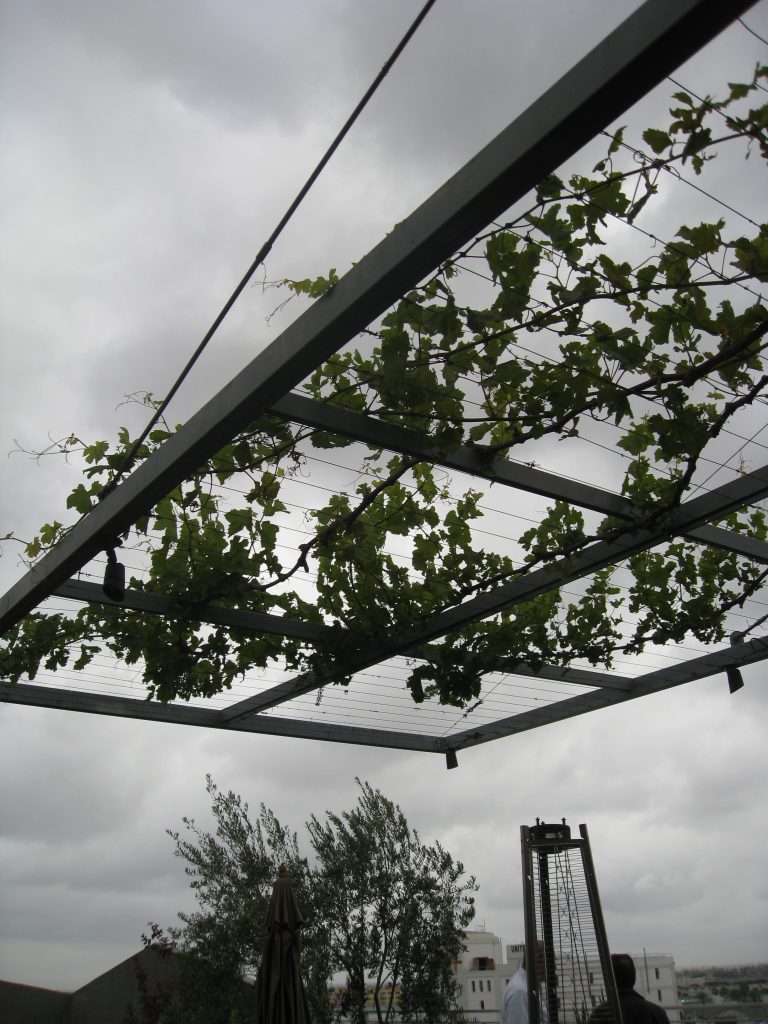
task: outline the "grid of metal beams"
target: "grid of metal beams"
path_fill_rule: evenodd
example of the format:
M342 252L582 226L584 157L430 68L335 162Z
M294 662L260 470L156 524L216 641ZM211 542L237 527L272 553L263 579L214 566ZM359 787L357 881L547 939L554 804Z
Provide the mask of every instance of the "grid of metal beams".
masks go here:
M496 484L620 518L631 519L628 501L611 491L502 459L488 463L473 448L438 449L425 435L291 393L316 367L353 338L401 296L645 94L652 87L753 4L754 0L678 0L649 0L352 269L327 296L317 302L97 506L58 545L0 599L0 632L8 629L48 598L110 604L99 585L72 578L98 553L264 411L377 448L423 459ZM327 674L307 673L266 685L222 707L196 707L34 684L0 684L0 699L8 702L217 728L439 752L464 748L688 682L768 656L768 641L757 640L630 677L581 669L498 663L499 673L578 686L579 693L468 728L449 727L436 732L349 725L274 712L342 675L352 675L397 657L423 658L427 647L466 624L489 617L679 535L768 564L768 544L710 525L728 513L768 497L768 465L683 504L659 529L634 531L618 541L593 543L579 556L543 568L477 596L389 639L360 646L359 637L349 636L351 655ZM130 590L120 606L147 614L185 616L199 622L314 641L322 640L330 627L271 615L210 606L180 607L162 595Z

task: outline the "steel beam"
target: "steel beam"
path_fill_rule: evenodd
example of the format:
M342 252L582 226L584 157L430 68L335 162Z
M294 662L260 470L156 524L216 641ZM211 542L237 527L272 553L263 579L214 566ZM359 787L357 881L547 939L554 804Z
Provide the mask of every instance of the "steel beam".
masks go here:
M29 684L0 682L0 699L3 703L51 708L85 713L218 729L225 727L220 711L177 704L168 704L102 694L95 694ZM444 752L439 739L418 734L294 720L286 718L258 716L235 725L227 724L227 729L244 732L427 752Z
M628 691L604 690L576 696L542 708L532 709L494 723L467 730L445 739L445 749L458 750L529 730L658 692L724 672L729 667L739 667L768 659L768 638L760 638L748 643L738 644L686 662L637 677Z
M107 597L100 585L79 581L68 581L55 591L54 596L81 602L100 604L139 612L214 624L241 631L293 637L314 643L323 641L338 633L338 627L290 619L281 616L211 605L186 604L151 592L127 590L123 601L116 601ZM514 662L501 657L489 670L580 685L626 688L630 681L607 673L550 665L535 669L523 662ZM411 652L412 657L426 659L436 654L425 647ZM367 642L366 638L356 637L356 644Z
M753 4L754 0L649 0L552 87L348 272L329 294L315 303L179 430L69 532L64 539L0 599L0 633L10 628L150 509L176 485L400 297L622 113L669 73Z
M536 668L524 662L516 662L511 659L500 659L493 667L492 671L505 673L525 678L540 679L583 686L612 689L626 691L631 688L634 679L622 675L592 670L546 665Z
M592 687L605 687L626 690L633 684L633 678L612 673L547 664L535 668L526 662L504 657L493 659L486 665L486 672L501 673L528 678L542 679L576 685ZM440 655L439 644L418 648L408 652L408 656L425 660ZM460 661L462 655L457 654L453 655L455 662Z
M662 527L630 532L616 540L596 542L572 557L560 558L550 566L537 570L434 616L425 623L378 646L370 646L349 655L347 659L339 663L337 671L325 675L306 673L286 681L233 705L223 713L233 723L243 716L256 713L311 691L339 676L351 674L378 662L409 651L455 631L472 622L478 621L609 566L657 545L678 534L705 524L708 520L720 518L734 510L768 497L768 465L686 503L667 516ZM584 700L592 699L592 695L585 695ZM355 641L350 636L350 649Z
M274 403L271 411L293 422L339 435L368 445L426 461L496 483L552 499L562 500L572 505L631 521L635 512L629 499L611 491L500 458L489 460L479 447L463 446L448 449L426 435L391 424L376 418L295 394L289 394ZM706 525L687 531L684 535L699 542L728 550L768 565L768 543L718 527Z
M628 688L581 695L538 709L532 709L497 722L439 738L400 732L333 725L257 716L233 723L227 722L222 712L176 704L165 705L149 701L86 693L36 685L0 683L0 702L162 722L282 736L443 753L449 749L459 750L536 728L724 672L729 667L742 667L768 658L768 638L760 638L753 641L736 645L686 662L637 677Z
M70 580L56 588L53 596L82 602L99 604L173 618L225 626L232 629L303 639L311 643L329 639L333 628L323 624L294 620L281 616L213 605L188 604L162 595L146 591L126 590L124 600L116 601L106 597L102 585L74 580Z
M725 485L685 503L662 520L661 528L631 531L615 540L596 542L572 557L565 557L552 564L463 603L436 616L410 634L415 643L425 643L486 617L586 576L660 544L677 535L768 497L768 464L755 472L739 477Z
M695 681L725 672L730 667L740 668L763 661L768 655L768 638L765 637L746 642L733 644L729 647L666 668L643 674L635 679L632 686L632 697L648 695L673 686Z

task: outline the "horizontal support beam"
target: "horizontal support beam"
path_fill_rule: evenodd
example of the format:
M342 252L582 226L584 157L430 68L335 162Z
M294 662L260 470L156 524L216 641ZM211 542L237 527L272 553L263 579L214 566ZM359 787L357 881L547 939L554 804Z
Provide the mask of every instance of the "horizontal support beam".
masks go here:
M739 668L758 663L768 658L768 638L757 638L751 641L733 644L729 647L666 668L643 674L633 681L632 694L640 696L653 693L665 688L699 680L724 672L729 668Z
M550 498L561 498L571 504L623 518L631 518L631 506L628 500L607 490L560 477L550 473L501 459L489 460L478 447L463 446L447 449L429 436L292 392L274 403L271 411L293 422L348 438L365 444L429 462L454 470Z
M339 435L368 445L426 461L496 483L626 520L632 520L635 509L627 498L608 490L499 458L490 461L478 447L462 446L448 450L426 435L336 406L296 394L289 394L274 403L271 411L293 422ZM704 525L683 534L693 540L728 550L768 565L768 543L714 526Z
M541 708L532 709L497 722L464 731L446 740L446 748L462 749L575 717L579 715L656 693L725 672L730 667L742 667L768 658L768 638L760 638L748 643L738 644L689 661L639 676L634 680L630 689L624 692L603 690L581 695Z
M213 605L186 604L182 601L174 600L166 596L144 591L126 590L123 601L115 601L106 596L101 585L71 579L55 589L54 596L82 602L99 604L168 617L218 625L250 632L284 636L315 642L329 639L333 629L323 624L293 620L281 616Z
M576 685L627 691L631 688L633 682L632 678L611 673L592 670L546 665L536 668L521 662L514 662L510 659L500 659L492 670L496 672L504 672L514 676L565 683Z
M386 309L598 133L751 5L755 0L648 0L382 241L341 279L331 292L316 302L81 521L0 600L0 633L5 632L125 531L186 477Z
M220 729L225 727L220 711L179 704L168 704L102 694L95 694L29 684L0 682L0 702L165 723ZM236 731L397 749L430 752L442 752L443 748L439 739L421 735L400 732L303 721L285 718L258 716L225 728Z
M575 685L612 689L625 692L632 686L632 679L608 673L550 665L544 665L536 669L526 663L509 659L499 659L497 663L487 666L487 672L501 672L532 679L542 679ZM290 701L316 689L330 681L329 677L321 679L316 673L308 672L278 684L259 694L235 703L221 712L226 722L240 722L257 713ZM407 652L413 658L428 659L430 655L429 648L416 648ZM360 665L350 669L350 673L369 666ZM375 657L368 664L374 664L384 659Z
M187 605L150 592L127 590L123 601L116 601L107 597L101 585L73 580L56 589L54 596L81 602L100 604L146 613L213 624L249 632L293 637L313 642L320 642L338 634L338 627L289 619L281 616L210 605ZM582 685L625 688L630 681L606 673L549 665L536 669L522 662L512 662L508 659L500 659L489 670ZM412 657L426 659L438 653L427 648L410 652ZM359 645L366 641L356 637L355 644Z
M752 641L736 645L681 664L637 677L628 689L595 692L560 701L545 708L533 709L497 722L442 738L435 738L416 734L333 725L259 716L231 724L224 722L222 712L176 704L165 705L155 702L80 692L36 685L0 683L0 702L178 724L282 736L431 752L464 749L536 728L724 672L729 667L742 667L765 659L768 655L768 637Z
M445 636L465 626L529 600L663 543L671 537L720 518L734 510L756 502L768 496L768 466L764 466L684 504L667 516L661 529L632 531L615 540L594 543L573 556L559 559L548 566L482 594L435 616L422 625L402 634L392 641L354 653L338 666L338 676L347 675ZM223 713L231 721L237 721L241 716L255 713L311 691L330 681L333 677L306 672L232 706ZM350 636L350 648L355 643Z

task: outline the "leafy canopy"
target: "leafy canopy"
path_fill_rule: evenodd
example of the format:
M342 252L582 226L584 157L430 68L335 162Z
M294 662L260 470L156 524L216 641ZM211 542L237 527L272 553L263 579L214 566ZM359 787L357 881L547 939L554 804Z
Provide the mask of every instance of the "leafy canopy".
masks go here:
M129 581L132 588L169 596L180 610L198 603L277 614L333 627L321 643L251 633L102 606L83 607L75 614L35 612L3 638L2 674L13 681L67 665L83 670L103 649L141 670L150 696L163 701L217 694L248 673L274 664L347 682L337 657L408 632L444 610L545 565L561 565L599 539L619 538L631 529L659 526L695 486L705 453L743 410L764 401L768 376L763 362L768 315L760 290L768 279L768 226L724 217L680 226L666 242L641 227L676 175L706 178L713 160L732 149L763 162L768 158L768 105L763 102L768 69L759 66L750 82L731 84L722 98L699 101L682 91L674 95L669 125L646 130L640 149L625 142L623 129L609 137L606 155L589 174L552 175L539 184L531 204L484 233L398 302L378 323L311 375L303 390L317 400L423 432L440 451L469 444L486 460L529 456L530 444L576 437L595 421L612 427L627 464L620 490L632 505L631 521L592 518L562 502L552 502L540 523L510 540L507 554L482 545L474 528L482 517L482 492L461 487L425 460L368 449L354 493L334 493L306 516L304 541L288 535L286 488L317 455L352 445L346 438L293 424L274 414L261 416L138 521L123 543L143 552L146 568ZM720 641L726 614L763 585L764 569L731 552L679 539L632 557L622 569L597 571L580 597L554 590L454 632L414 665L408 682L414 697L462 706L478 697L482 677L497 658L566 665L579 658L610 668L617 654L672 640ZM115 443L65 440L59 449L83 459L83 476L66 501L69 509L87 515L132 441L124 430ZM727 516L720 525L765 540L763 512L748 510ZM54 521L25 546L31 561L55 545L67 528ZM334 270L323 279L285 282L293 293L318 298L337 281ZM168 437L168 424L154 431L138 455L145 459ZM303 583L313 574L310 597Z

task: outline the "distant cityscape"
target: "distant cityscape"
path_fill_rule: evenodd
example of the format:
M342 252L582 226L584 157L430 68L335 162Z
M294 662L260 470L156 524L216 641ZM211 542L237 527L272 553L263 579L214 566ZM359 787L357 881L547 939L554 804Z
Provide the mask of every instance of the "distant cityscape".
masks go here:
M768 963L728 967L699 967L676 970L673 954L623 949L632 956L637 971L636 990L645 998L663 1007L672 1024L708 1024L712 1021L768 1023ZM461 989L460 1004L465 1021L480 1024L498 1024L504 987L521 965L524 947L522 942L502 947L501 939L493 933L481 929L466 932L466 951L453 967Z
M676 970L672 954L629 951L637 969L636 991L666 1010L671 1024L768 1024L768 963L726 967L701 967ZM165 982L175 968L173 960L151 947L137 953L71 994L0 979L0 1020L21 1024L63 1024L124 1024L127 1007L138 1000L137 963L151 987ZM499 1024L504 989L522 963L524 947L522 942L502 947L501 938L483 929L466 932L466 950L452 965L460 991L455 1024ZM581 1024L588 1020L590 1006L577 1010L566 998L559 1024ZM372 987L365 1013L367 1024L377 1024ZM398 1021L399 990L393 992L394 1022ZM340 988L331 994L332 1001L343 996ZM561 995L569 989L563 976Z
M679 999L683 1006L717 1007L723 1004L768 1004L768 963L756 963L758 964L717 967L712 966L680 969L676 972ZM693 1019L685 1015L683 1019Z

